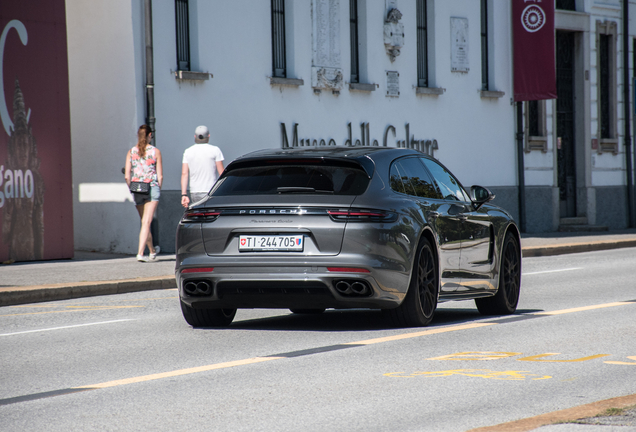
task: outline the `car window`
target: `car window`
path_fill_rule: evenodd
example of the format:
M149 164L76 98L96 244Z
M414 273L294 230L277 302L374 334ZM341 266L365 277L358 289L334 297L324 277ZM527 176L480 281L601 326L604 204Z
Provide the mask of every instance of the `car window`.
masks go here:
M407 193L404 186L402 179L402 172L401 174L398 167L399 166L395 163L391 165L390 174L390 185L393 190L397 192L406 194Z
M428 158L419 158L428 169L436 182L444 199L470 202L470 199L457 180L451 173L438 163Z
M403 184L407 194L424 198L439 198L439 196L433 182L424 168L417 158L403 158L393 163L391 170L392 176L394 170L400 173L400 178Z
M303 164L291 164L289 165L273 165L239 168L228 171L224 177L216 184L212 192L213 196L264 194L275 194L289 192L326 193L338 195L359 195L365 191L370 180L363 169L339 166ZM306 191L299 190L306 187Z

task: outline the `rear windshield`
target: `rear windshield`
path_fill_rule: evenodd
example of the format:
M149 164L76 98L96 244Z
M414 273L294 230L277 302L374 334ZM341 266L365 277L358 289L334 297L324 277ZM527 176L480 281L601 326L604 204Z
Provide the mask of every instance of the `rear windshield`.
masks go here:
M318 165L269 165L265 167L254 167L238 168L227 172L225 177L219 180L212 191L212 196L267 194L289 194L300 193L346 195L360 195L365 191L370 180L364 170L351 167Z

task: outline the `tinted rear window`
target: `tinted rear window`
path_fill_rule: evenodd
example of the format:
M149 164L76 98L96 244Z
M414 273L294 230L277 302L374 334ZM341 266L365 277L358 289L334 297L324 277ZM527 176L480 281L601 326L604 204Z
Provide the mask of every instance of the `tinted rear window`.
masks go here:
M217 196L292 193L311 193L345 195L361 195L366 189L370 180L363 170L350 167L317 165L299 165L270 165L263 167L254 167L238 168L227 172L225 177L219 180L215 186L212 195Z

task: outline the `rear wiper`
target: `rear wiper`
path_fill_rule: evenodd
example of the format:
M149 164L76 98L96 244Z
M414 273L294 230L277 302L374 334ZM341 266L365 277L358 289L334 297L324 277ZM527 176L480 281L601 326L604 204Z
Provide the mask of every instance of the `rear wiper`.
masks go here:
M278 187L277 190L278 193L324 193L333 194L333 191L321 190L316 190L315 188L309 187Z

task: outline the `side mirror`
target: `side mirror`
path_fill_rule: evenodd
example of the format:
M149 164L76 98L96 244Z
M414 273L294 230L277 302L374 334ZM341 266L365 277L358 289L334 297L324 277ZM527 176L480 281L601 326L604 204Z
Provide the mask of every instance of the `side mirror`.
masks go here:
M471 187L471 198L476 211L477 210L486 203L493 200L495 196L491 191L484 187L476 185Z

